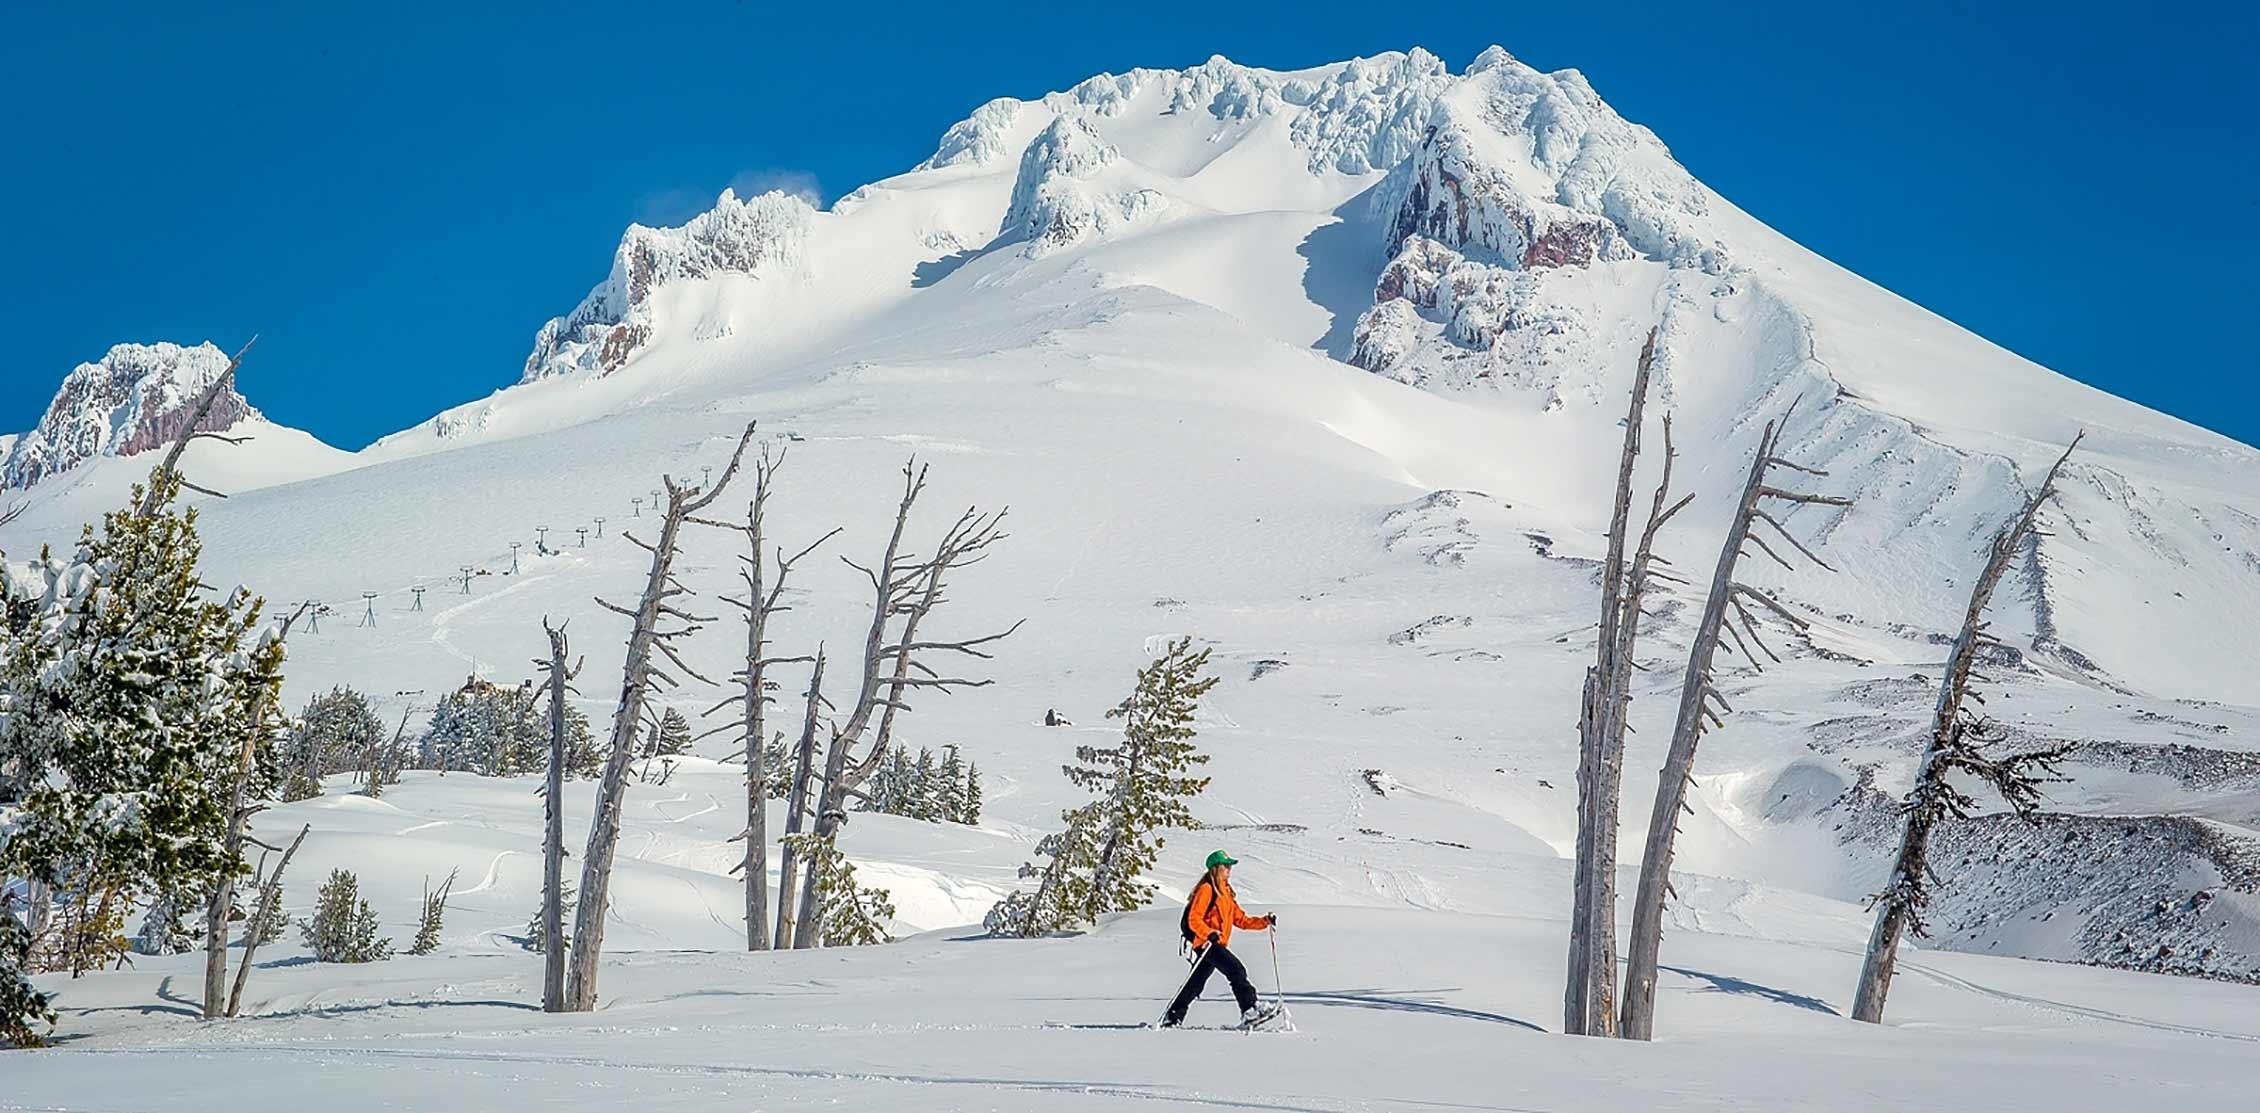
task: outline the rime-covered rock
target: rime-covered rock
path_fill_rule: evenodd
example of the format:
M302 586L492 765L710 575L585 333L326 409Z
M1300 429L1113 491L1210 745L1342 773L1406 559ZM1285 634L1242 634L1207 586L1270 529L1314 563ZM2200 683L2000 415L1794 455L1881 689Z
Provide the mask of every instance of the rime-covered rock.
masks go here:
M567 316L551 319L538 332L520 381L531 382L579 373L607 375L626 365L651 339L657 326L652 295L671 283L731 273L760 277L799 263L815 210L806 200L778 190L743 200L725 189L712 209L673 229L631 225L616 249L610 274Z
M191 348L173 343L115 345L98 361L81 364L66 377L36 429L10 440L0 461L0 485L21 489L100 456L129 456L167 445L184 429L201 394L228 367L229 355L208 342ZM198 431L223 431L260 414L231 386L222 392Z

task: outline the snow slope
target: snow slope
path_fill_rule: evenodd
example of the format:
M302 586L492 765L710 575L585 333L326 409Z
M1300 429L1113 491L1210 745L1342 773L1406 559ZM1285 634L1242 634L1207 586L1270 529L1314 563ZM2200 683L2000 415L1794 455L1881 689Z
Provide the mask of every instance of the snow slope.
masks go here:
M995 686L920 700L901 731L911 746L959 743L992 780L981 831L854 817L844 848L893 892L910 945L865 953L736 958L730 773L707 765L631 791L604 1030L519 1015L533 963L503 949L533 909L532 782L412 781L378 803L337 795L262 816L267 834L314 822L294 906L329 864L356 863L402 936L423 876L461 868L467 891L446 958L359 971L281 965L255 981L276 1019L202 1035L126 1022L171 966L65 987L89 1050L169 1072L250 1063L309 1088L320 1067L402 1054L424 1071L369 1099L480 1091L517 1075L598 1083L614 1063L672 1094L1012 1108L1200 1099L1319 1109L1438 1102L1548 1109L1615 1107L1630 1093L1657 1108L1940 1107L1952 1091L1985 1108L2073 1108L2169 1080L2201 1108L2247 1049L2252 989L1926 951L1891 1003L1897 1032L1853 1030L1804 999L1845 1007L1858 943L1938 668L1984 542L2075 430L2089 435L1994 618L2018 653L1994 668L1988 708L2022 734L2080 747L2042 828L1954 828L1937 947L2260 980L2260 881L2250 791L2260 783L2260 631L2222 617L2260 612L2260 457L2247 448L2057 377L1814 257L1692 180L1650 133L1617 117L1574 71L1542 75L1493 50L1457 75L1421 51L1287 73L1211 63L1096 77L1064 93L981 105L923 166L814 211L787 197L731 198L683 229L630 229L608 279L538 337L522 383L379 442L340 473L204 504L211 577L332 607L320 628L293 634L290 698L352 682L400 714L476 674L514 681L544 647L539 619L568 619L598 723L623 627L590 598L634 594L643 554L625 540L662 472L696 481L751 419L787 459L769 526L785 544L845 526L826 554L871 554L906 457L934 467L913 539L926 542L966 503L1011 507L1011 539L954 588L937 633L978 633L1029 620L986 667ZM1658 410L1671 413L1692 509L1660 542L1680 566L1707 568L1759 429L1799 400L1786 445L1860 506L1790 521L1838 571L1743 569L1815 621L1808 638L1776 631L1786 664L1730 676L1735 714L1700 754L1664 964L1681 969L1652 1050L1534 1042L1503 1071L1419 1070L1427 1060L1492 1063L1556 1016L1578 679L1591 654L1594 572L1634 353L1660 327ZM1215 781L1195 810L1212 830L1172 838L1162 866L1172 892L1216 844L1247 861L1247 895L1312 928L1281 936L1291 987L1372 1000L1310 999L1298 1037L1250 1044L1244 1071L1160 1034L1041 1030L1044 1019L1140 1019L1171 978L1165 915L1115 921L1090 939L1021 945L957 942L1061 808L1079 800L1057 771L1163 639L1189 633L1214 648L1221 677L1201 723ZM1696 596L1666 591L1644 640L1621 845L1638 846ZM775 635L795 649L853 638L863 589L855 572L813 561ZM116 492L43 487L31 513L0 534L10 554L67 536ZM682 569L694 589L732 590L733 538L697 534ZM691 644L702 673L731 671L729 622ZM46 1086L96 1074L66 1056L37 1059ZM1380 1045L1417 1048L1412 1070L1372 1069ZM328 1003L338 1040L296 1045ZM696 683L668 698L695 715L718 696Z

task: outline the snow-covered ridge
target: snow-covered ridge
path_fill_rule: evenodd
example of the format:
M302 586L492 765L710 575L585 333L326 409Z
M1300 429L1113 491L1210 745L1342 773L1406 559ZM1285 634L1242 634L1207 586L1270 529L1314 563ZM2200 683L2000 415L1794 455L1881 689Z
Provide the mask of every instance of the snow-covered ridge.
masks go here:
M652 299L657 289L674 282L730 273L758 276L793 267L801 258L814 210L806 200L779 190L742 200L726 189L711 209L672 229L630 225L615 252L611 271L570 314L548 321L538 332L520 381L531 382L577 373L610 374L630 361L652 337L656 323Z
M182 432L200 395L228 367L229 355L208 342L190 348L167 342L152 345L116 344L98 361L81 364L67 375L36 429L10 440L0 461L0 486L23 488L102 456L128 456L165 445ZM217 400L198 431L222 431L261 415L230 385Z

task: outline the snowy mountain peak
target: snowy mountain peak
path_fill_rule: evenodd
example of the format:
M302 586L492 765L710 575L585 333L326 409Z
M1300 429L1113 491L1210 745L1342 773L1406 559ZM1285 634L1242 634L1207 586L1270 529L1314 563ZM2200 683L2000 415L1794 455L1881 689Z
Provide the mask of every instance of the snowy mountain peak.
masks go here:
M798 264L815 210L806 199L778 190L742 200L726 189L711 209L672 229L632 225L623 235L606 280L595 287L571 314L546 322L538 332L520 381L531 382L582 372L604 375L617 370L640 352L655 331L654 293L671 283L732 273L759 277Z
M1154 189L1103 182L1102 174L1120 155L1079 112L1057 116L1024 151L1011 200L1000 231L1005 240L1027 240L1026 254L1032 259L1111 230L1164 208L1167 201Z
M100 456L128 456L162 446L180 433L201 394L229 366L228 354L208 342L190 348L172 343L115 345L98 361L80 364L65 379L36 429L12 440L0 460L0 485L22 489ZM231 386L218 398L200 430L220 431L261 415Z

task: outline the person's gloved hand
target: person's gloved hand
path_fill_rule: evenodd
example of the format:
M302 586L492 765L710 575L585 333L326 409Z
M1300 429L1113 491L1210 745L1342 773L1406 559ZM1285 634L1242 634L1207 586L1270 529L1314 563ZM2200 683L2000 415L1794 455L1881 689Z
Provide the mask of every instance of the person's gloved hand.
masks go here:
M1207 935L1207 944L1216 944L1220 941L1220 937L1219 933L1213 931Z
M1275 928L1278 921L1278 917L1276 913L1267 914L1266 918L1268 927Z

